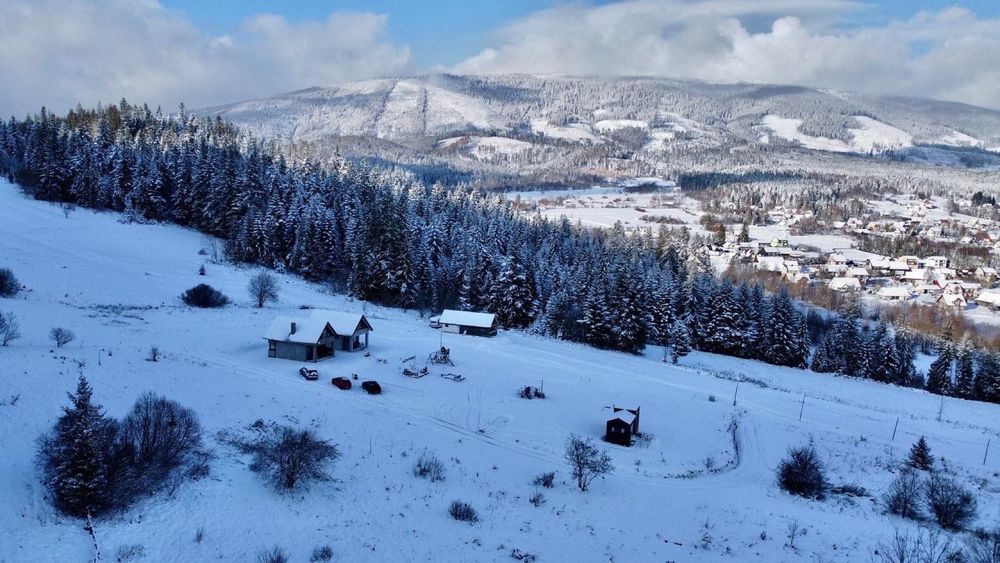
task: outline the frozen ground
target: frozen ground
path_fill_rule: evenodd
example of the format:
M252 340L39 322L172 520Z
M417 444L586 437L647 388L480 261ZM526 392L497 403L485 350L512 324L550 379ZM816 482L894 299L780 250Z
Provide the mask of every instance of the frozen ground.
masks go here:
M144 544L146 561L252 561L263 547L282 545L294 561L306 561L313 547L329 543L339 561L509 561L512 548L538 555L539 561L865 561L876 543L913 524L883 515L873 500L837 498L817 503L787 496L776 488L773 471L787 448L815 439L835 483L856 482L878 495L893 476L892 470L919 433L979 495L982 524L997 521L999 452L994 448L983 466L986 440L997 446L1000 407L949 399L943 403L927 393L696 353L676 367L661 363L659 349L635 357L506 331L492 339L443 335L466 382L442 380L439 369L416 381L400 375L404 357L424 358L442 338L414 313L364 305L286 275L281 278L281 304L261 310L251 307L244 291L251 270L207 263L207 277L196 275L208 241L195 232L167 226L121 224L116 215L77 210L66 215L59 207L23 198L13 187L0 185L0 265L12 268L29 290L0 304L20 319L24 336L0 351L0 560L14 562L86 561L92 549L81 522L58 516L46 501L32 462L36 438L51 426L75 383L79 361L109 415L121 416L144 390L159 392L197 411L216 454L211 477L145 500L126 513L97 521L97 535L108 560L121 544ZM259 418L310 427L337 444L344 455L333 467L334 480L293 495L277 495L247 469L248 460L211 438L219 431L241 429ZM301 305L367 313L373 325L371 355L343 354L318 364L322 380L308 383L297 376L298 363L267 358L262 334L275 314L294 314ZM573 488L560 454L570 432L600 438L610 404L642 405L641 429L652 436L648 444L630 449L598 443L613 456L618 470L583 494ZM210 283L234 299L235 304L218 312L183 308L176 296L198 282ZM382 381L386 393L376 397L333 389L328 378L353 373ZM446 481L433 484L411 476L414 459L425 448L447 463ZM540 508L528 503L534 477L544 471L557 471L557 482ZM472 526L451 520L446 507L457 498L477 508L482 521ZM55 351L46 335L57 324L75 330L78 340ZM543 383L548 399L531 401L515 398L517 386ZM806 532L786 547L788 525L795 520ZM153 343L164 351L161 362L144 361ZM199 527L205 528L204 542L193 541ZM895 442L890 439L897 416L900 426Z

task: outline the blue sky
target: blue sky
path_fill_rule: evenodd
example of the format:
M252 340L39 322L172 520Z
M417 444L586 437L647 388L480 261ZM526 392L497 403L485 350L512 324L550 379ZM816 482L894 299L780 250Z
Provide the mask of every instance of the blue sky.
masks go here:
M373 12L388 15L387 35L395 41L411 46L412 62L418 69L453 65L487 47L496 30L534 12L561 5L597 6L615 3L611 0L567 1L541 0L296 0L290 3L261 0L161 0L164 7L182 12L190 21L209 34L224 35L245 19L261 13L277 13L292 22L324 19L334 12L347 11ZM891 21L910 18L922 10L935 11L955 6L967 8L980 17L990 18L1000 16L1000 0L859 0L863 6L838 24L846 28L869 25L882 25ZM774 18L770 17L745 18L745 25L754 30L769 26Z

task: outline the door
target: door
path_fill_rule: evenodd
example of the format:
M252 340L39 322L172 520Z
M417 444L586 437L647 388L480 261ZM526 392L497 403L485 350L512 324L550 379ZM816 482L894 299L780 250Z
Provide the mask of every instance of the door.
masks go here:
M307 346L306 351L306 361L313 361L314 357L314 348L311 346Z

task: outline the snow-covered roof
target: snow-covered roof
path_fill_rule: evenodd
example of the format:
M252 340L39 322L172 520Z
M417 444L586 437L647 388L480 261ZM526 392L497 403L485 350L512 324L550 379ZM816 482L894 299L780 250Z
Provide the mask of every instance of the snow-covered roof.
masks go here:
M979 295L976 299L977 302L989 304L994 305L1000 305L1000 291L986 290L979 294Z
M362 313L354 313L324 310L314 309L311 312L309 317L327 321L333 329L338 335L345 336L353 335L363 321L370 330L371 326L367 321Z
M318 318L305 317L277 316L272 322L265 335L264 339L288 342L316 344L321 337L328 323ZM291 329L294 322L296 332L292 333Z
M850 277L834 277L829 283L828 288L835 291L850 290L856 290L861 288L861 284L856 278Z
M633 423L637 416L627 410L621 410L616 412L615 412L610 416L608 420L618 419L630 425Z
M274 319L265 335L265 339L301 343L314 343L318 342L328 324L336 334L343 336L351 336L363 322L367 328L372 329L362 313L353 313L324 310L311 310L308 317L278 316ZM295 333L290 332L292 323L296 325Z
M889 286L880 288L876 295L883 297L895 297L910 298L910 292L909 288L902 286Z
M495 315L491 313L474 312L470 311L444 310L440 317L441 324L468 326L479 328L491 328L494 323Z
M865 277L869 276L869 272L864 268L859 267L855 267L848 270L848 276L861 276Z

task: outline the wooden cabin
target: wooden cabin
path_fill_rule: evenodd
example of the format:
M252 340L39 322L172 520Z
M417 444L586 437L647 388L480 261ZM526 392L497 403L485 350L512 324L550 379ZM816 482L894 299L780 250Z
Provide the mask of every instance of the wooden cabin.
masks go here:
M607 420L606 427L605 441L616 444L628 447L632 445L632 438L639 433L639 418L640 408L631 409L613 406L613 415Z
M498 325L495 314L490 313L466 311L444 310L439 318L440 331L468 335L491 337L497 335Z
M268 342L268 357L280 358L306 362L312 362L334 356L337 350L352 352L367 349L369 342L369 333L373 330L363 313L348 313L320 310L312 310L308 317L279 316L274 319L264 337Z

